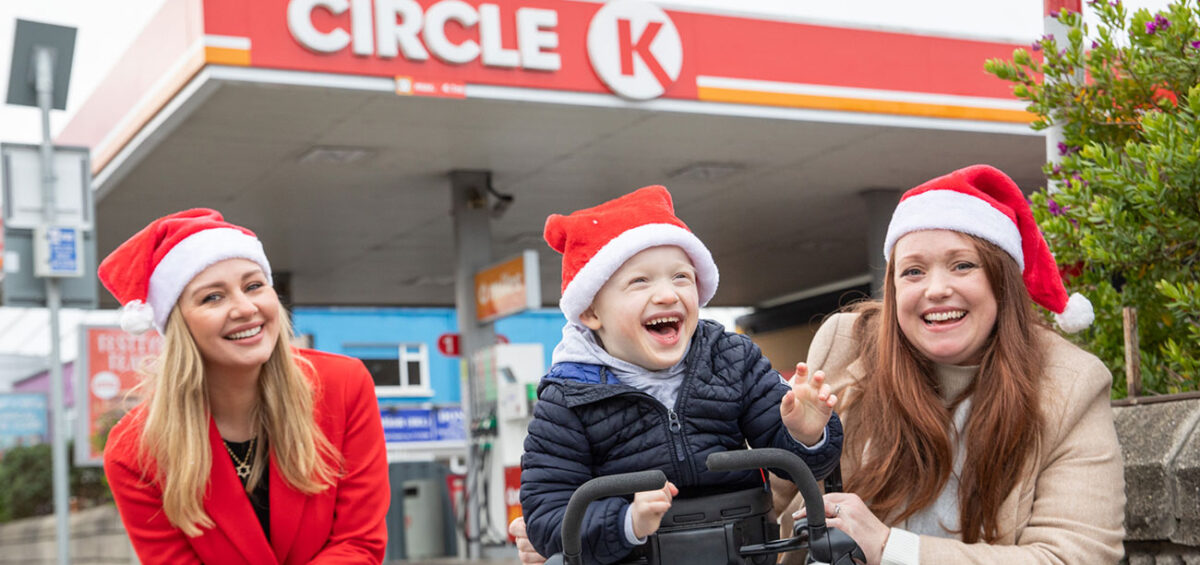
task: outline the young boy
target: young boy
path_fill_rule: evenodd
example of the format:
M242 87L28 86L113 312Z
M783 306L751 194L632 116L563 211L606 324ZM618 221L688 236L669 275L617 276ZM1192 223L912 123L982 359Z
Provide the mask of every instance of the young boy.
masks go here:
M561 523L569 497L581 484L597 476L660 468L669 479L662 489L635 494L632 502L621 496L597 501L588 508L582 533L584 562L605 564L621 560L656 530L680 487L700 492L737 490L763 485L760 472L709 473L704 462L709 453L746 448L779 447L800 454L820 481L834 469L840 456L842 437L840 422L831 410L836 401L820 374L809 377L801 366L791 384L785 382L747 337L725 332L719 324L698 318L699 308L713 298L719 274L708 250L674 214L671 197L663 186L651 186L568 216L552 215L546 222L545 237L551 247L563 254L563 289L560 306L568 320L548 374L542 380L523 455L520 497L529 540L543 557L561 551Z

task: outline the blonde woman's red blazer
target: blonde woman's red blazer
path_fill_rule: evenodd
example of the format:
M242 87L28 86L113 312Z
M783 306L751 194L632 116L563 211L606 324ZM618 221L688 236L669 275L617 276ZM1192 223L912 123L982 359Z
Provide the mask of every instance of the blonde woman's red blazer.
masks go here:
M308 373L317 388L315 411L319 426L344 459L343 473L337 484L315 495L306 495L290 487L278 472L273 448L270 455L269 483L270 541L265 536L212 419L208 428L213 470L203 506L215 524L193 539L171 525L162 511L161 489L153 481L153 465L142 465L136 452L144 416L142 404L125 416L110 433L105 453L105 471L123 522L141 562L146 565L204 563L212 565L334 563L382 563L386 542L385 516L390 500L385 441L372 378L358 359L309 350L295 350L313 364L315 374Z

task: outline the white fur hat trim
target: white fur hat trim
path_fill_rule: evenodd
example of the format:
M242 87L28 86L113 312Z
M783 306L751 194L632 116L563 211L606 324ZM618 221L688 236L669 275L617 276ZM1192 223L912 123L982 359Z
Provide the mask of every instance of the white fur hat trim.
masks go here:
M239 258L254 261L264 270L268 284L273 284L270 266L260 241L254 237L236 229L228 228L215 228L197 232L176 244L158 263L149 279L147 302L152 309L155 327L163 333L167 318L183 290L194 277L209 267L223 260Z
M1065 333L1076 333L1085 329L1094 321L1094 308L1088 299L1079 293L1073 293L1069 298L1066 307L1062 313L1054 315L1057 324Z
M978 197L951 190L932 190L905 199L898 204L893 214L885 239L884 258L890 261L892 248L902 236L914 231L944 229L973 235L994 243L1015 259L1023 272L1024 266L1021 235L1015 222L1005 214Z
M700 307L706 305L713 297L719 283L719 273L710 252L694 234L687 230L671 224L660 223L642 225L625 231L610 240L579 270L563 292L559 306L569 322L579 323L579 315L590 307L596 294L616 271L629 259L641 251L652 247L673 245L682 248L691 260L696 271Z

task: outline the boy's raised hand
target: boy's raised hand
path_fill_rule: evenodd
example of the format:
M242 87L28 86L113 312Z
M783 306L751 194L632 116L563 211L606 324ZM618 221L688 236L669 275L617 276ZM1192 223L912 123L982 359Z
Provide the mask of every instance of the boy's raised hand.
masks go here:
M797 363L795 374L790 381L791 390L782 398L780 408L782 421L792 436L805 445L812 446L821 440L822 434L838 399L825 382L825 375L821 370L810 376L806 363Z
M660 525L661 519L670 507L672 500L678 493L677 487L668 481L662 489L639 492L635 494L630 510L634 535L640 540L656 532Z

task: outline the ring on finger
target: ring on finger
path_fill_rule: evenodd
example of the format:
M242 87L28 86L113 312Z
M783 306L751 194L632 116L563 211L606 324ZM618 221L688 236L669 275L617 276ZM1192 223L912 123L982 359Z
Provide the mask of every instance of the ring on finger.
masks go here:
M833 514L834 517L839 517L841 508L840 504L835 504L835 506Z

